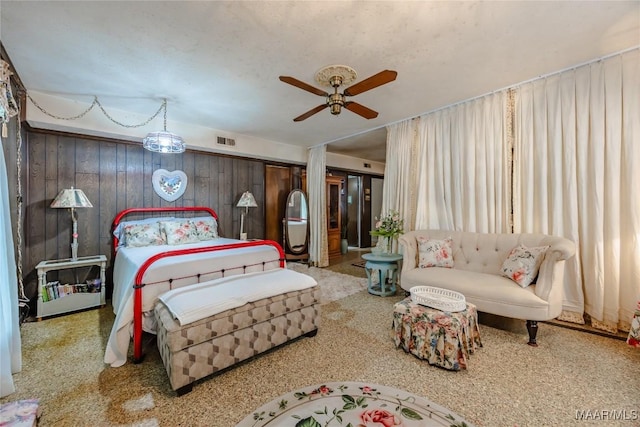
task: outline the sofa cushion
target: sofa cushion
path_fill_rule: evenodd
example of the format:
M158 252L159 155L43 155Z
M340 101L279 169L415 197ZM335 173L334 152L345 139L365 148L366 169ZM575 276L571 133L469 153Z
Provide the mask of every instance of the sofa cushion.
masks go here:
M450 237L440 240L427 238L420 235L417 239L418 243L419 259L418 266L421 268L440 267L453 268L454 266L452 244L452 240Z
M548 320L549 304L535 294L535 285L528 286L525 290L508 278L496 275L456 269L435 267L426 269L415 268L411 270L403 271L401 279L403 289L409 289L413 286L434 286L462 293L468 302L475 304L480 311L507 317L532 320Z
M536 277L541 263L549 246L544 246L528 248L524 245L520 244L511 251L502 265L501 274L505 277L509 278L522 287L525 288L531 284Z

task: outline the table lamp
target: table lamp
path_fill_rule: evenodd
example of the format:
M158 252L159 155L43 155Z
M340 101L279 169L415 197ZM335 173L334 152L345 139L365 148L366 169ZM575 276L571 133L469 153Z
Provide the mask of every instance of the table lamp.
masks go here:
M71 210L71 215L73 223L73 241L71 245L71 257L73 261L77 260L78 247L77 216L75 209L80 208L94 207L82 190L71 187L70 189L62 189L51 204L50 207L55 208L66 208Z
M245 191L242 195L236 207L244 207L245 211L241 215L240 240L247 240L247 233L244 233L244 218L247 213L248 215L248 207L258 207L255 199L251 192Z

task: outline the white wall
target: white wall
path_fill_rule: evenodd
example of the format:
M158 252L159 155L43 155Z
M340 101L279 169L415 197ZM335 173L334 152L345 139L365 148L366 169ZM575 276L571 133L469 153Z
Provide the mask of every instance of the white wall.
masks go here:
M307 164L307 148L206 127L167 120L167 129L183 137L187 144L188 148L217 153L268 160L283 161L296 164ZM137 128L128 128L117 125L107 118L97 107L81 118L73 120L56 119L45 114L32 103L27 100L26 120L34 128L46 129L141 142L148 132L157 130L157 123L162 123L162 114L146 126ZM59 117L69 117L77 115L86 110L92 104L85 102L81 102L36 91L29 92L43 109ZM384 174L384 164L337 154L327 153L327 166L369 173ZM135 124L145 122L149 117L126 111L109 109L107 112L116 120L126 124ZM217 145L217 136L235 139L235 146ZM363 163L369 163L372 168L365 168Z

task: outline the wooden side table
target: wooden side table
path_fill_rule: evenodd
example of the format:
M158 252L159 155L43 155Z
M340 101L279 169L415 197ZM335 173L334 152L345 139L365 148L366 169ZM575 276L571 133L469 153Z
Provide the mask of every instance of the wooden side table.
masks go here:
M403 255L399 254L381 254L367 253L362 255L362 258L366 260L365 269L368 280L368 292L374 295L385 296L395 295L396 291L396 285L399 267L398 262L403 259ZM378 283L373 283L372 278L373 270L378 270ZM388 284L390 288L386 289Z
M75 260L70 259L50 260L42 261L36 266L38 277L37 319L39 320L43 317L66 313L87 308L106 305L106 267L107 259L105 255L97 255L95 256L79 257ZM46 276L47 272L51 271L83 267L100 266L100 292L86 292L74 293L58 298L49 300L46 296L46 289L47 281Z

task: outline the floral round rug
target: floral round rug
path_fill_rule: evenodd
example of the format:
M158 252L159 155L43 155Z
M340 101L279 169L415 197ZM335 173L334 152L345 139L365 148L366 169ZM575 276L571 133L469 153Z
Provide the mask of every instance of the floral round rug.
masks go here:
M381 385L355 382L336 382L313 386L288 393L264 405L241 421L236 427L284 426L307 427L326 427L333 426L356 427L386 427L403 426L408 427L419 426L424 427L435 426L464 427L473 426L455 413L424 398L404 391Z

